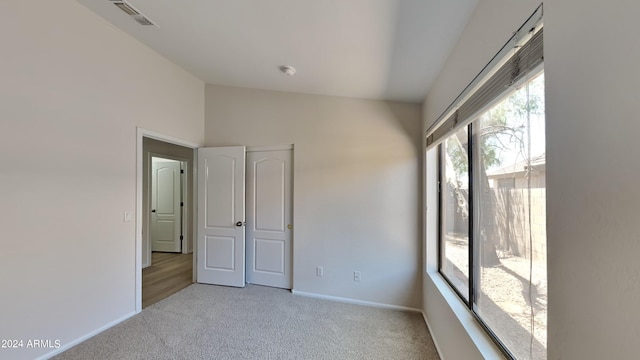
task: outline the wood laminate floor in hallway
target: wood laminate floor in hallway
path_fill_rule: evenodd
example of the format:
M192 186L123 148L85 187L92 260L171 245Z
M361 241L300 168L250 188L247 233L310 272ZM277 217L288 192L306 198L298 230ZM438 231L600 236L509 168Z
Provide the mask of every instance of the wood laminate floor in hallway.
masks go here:
M193 258L193 254L182 254L172 253L152 252L152 265L142 270L142 307L145 308L183 289L193 283L192 278Z

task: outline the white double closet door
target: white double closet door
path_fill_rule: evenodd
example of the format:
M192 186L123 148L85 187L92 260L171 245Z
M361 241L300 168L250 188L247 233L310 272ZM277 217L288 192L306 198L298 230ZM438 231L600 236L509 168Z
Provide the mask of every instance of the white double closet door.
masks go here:
M292 280L292 148L254 148L236 147L198 148L198 202L197 281L203 283L241 287L248 283L291 289Z

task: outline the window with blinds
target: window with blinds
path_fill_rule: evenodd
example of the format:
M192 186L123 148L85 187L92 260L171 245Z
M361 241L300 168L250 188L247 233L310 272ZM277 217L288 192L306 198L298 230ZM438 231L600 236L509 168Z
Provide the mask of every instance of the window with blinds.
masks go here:
M501 52L466 89L427 133L427 151L438 152L439 271L508 358L515 359L546 359L546 311L547 297L546 260L545 115L542 5L514 36Z

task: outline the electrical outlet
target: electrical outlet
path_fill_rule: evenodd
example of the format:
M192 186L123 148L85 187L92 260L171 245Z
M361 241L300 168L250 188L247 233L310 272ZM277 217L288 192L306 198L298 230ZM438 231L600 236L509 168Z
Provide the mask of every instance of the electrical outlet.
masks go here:
M323 275L323 268L322 266L318 266L316 269L316 275L320 277L324 276Z
M361 278L361 272L359 271L355 271L354 274L354 281L356 282L360 282Z

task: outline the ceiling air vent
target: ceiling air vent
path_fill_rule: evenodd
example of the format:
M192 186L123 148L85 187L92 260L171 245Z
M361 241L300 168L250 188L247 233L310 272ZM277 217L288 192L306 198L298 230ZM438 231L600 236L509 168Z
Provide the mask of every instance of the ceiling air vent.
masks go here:
M150 25L156 25L150 21L150 20L143 16L135 16L134 18L139 24L147 26Z
M108 0L132 18L141 25L148 26L158 26L152 22L149 18L142 14L131 5L123 0Z
M135 9L125 2L114 2L114 5L121 9L124 12L131 16L135 16L140 15L138 11L135 10Z

